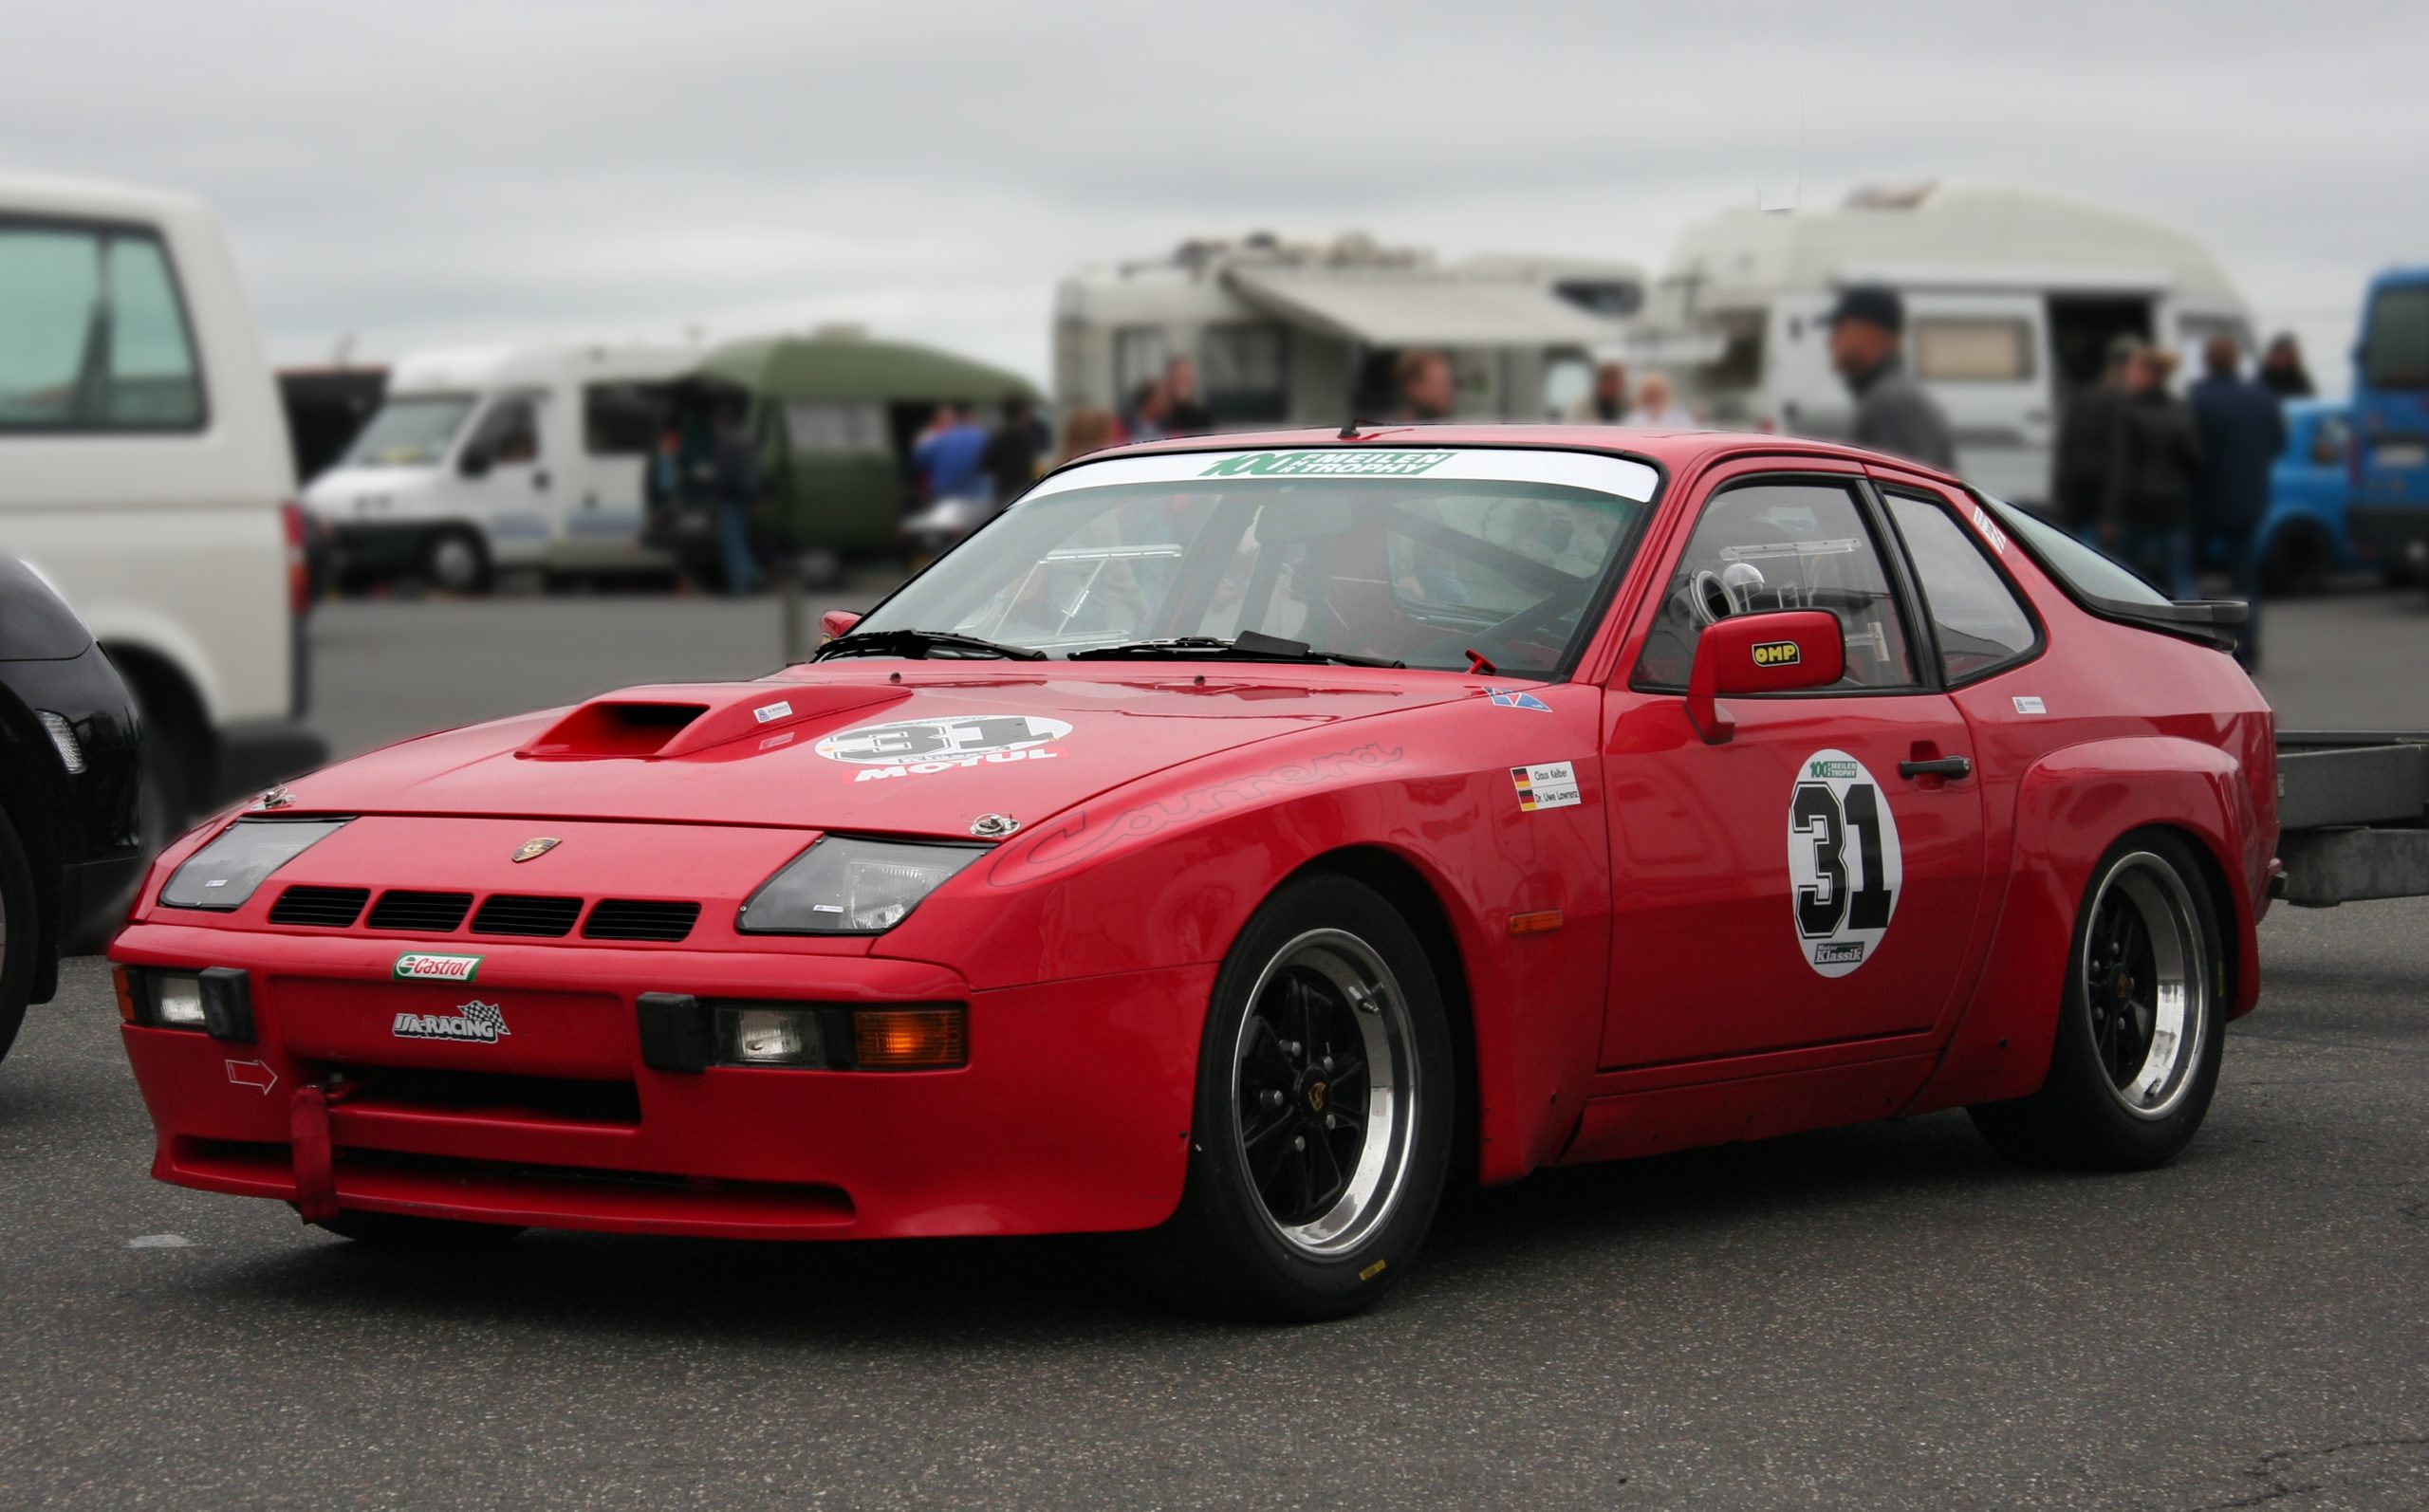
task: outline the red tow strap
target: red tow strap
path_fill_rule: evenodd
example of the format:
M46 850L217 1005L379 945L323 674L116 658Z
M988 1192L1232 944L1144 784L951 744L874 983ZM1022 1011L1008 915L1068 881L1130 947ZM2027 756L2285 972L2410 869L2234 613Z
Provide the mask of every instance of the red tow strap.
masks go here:
M326 1222L339 1216L334 1179L328 1096L318 1086L306 1086L295 1091L290 1105L290 1137L296 1187L296 1203L302 1221L307 1225Z

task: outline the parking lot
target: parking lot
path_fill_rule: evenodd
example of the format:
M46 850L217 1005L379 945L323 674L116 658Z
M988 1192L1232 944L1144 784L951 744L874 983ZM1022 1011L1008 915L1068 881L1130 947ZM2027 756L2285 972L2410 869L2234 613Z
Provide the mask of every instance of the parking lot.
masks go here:
M1118 1503L1992 1506L2421 1506L2429 1493L2429 902L2275 912L2264 927L2265 1000L2235 1030L2208 1125L2180 1163L2152 1174L2093 1177L2022 1171L1996 1159L1958 1114L1535 1176L1449 1214L1410 1282L1368 1317L1300 1331L1175 1321L1133 1282L1120 1244L1057 1241L800 1248L550 1233L470 1261L380 1257L299 1226L283 1208L171 1189L146 1178L151 1134L118 1047L106 972L81 960L0 1071L1 1503L191 1505ZM650 680L765 673L781 660L774 603L605 597L325 604L314 619L317 722L341 754L434 727ZM2268 688L2288 728L2429 728L2429 596L2365 592L2271 607ZM869 581L812 603L862 605L882 586Z

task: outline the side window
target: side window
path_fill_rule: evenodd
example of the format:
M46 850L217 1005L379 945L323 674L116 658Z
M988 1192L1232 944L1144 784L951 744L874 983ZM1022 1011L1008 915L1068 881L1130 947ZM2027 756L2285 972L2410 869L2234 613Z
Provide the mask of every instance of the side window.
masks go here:
M1851 490L1832 483L1749 483L1729 488L1708 502L1673 576L1634 677L1639 686L1683 690L1691 668L1696 641L1704 627L1729 616L1780 609L1826 609L1839 618L1845 639L1846 673L1833 690L1905 689L1918 683L1909 638L1880 554Z
M83 432L195 430L204 422L203 392L182 303L163 247L157 237L140 230L0 223L0 431Z
M1890 493L1887 498L1894 522L1907 547L1938 640L1944 674L1951 684L1971 679L2029 655L2038 640L2034 624L2005 580L1961 524L1937 504L1901 493Z
M535 463L541 454L535 401L527 397L506 397L494 402L483 415L468 448L489 458L492 465L509 466Z
M890 446L882 405L795 400L785 405L784 417L791 448L798 452L843 452L890 455Z
M664 391L639 383L606 382L587 385L584 390L584 429L585 451L597 456L643 456L655 451L668 423L670 405Z
M2309 461L2316 466L2341 468L2345 466L2350 442L2350 433L2348 423L2341 416L2329 415L2319 417L2312 440Z
M2025 321L1995 318L1928 317L1917 321L1914 333L1915 370L1919 378L1934 381L2023 381L2033 378L2031 325Z

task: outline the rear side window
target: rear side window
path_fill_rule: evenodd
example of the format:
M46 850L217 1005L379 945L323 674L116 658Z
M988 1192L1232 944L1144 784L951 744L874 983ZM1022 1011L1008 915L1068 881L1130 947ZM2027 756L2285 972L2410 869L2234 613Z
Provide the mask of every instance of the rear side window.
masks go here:
M2019 508L1996 500L1989 500L2000 526L2023 539L2049 572L2079 596L2132 606L2169 606L2172 600L2129 569L2055 527Z
M1892 516L1916 572L1938 641L1944 677L1952 684L1972 680L2030 655L2038 641L2036 628L2002 574L1989 562L1968 530L1938 504L1894 491L1887 496Z
M204 396L185 309L165 247L154 233L139 229L0 221L0 433L90 433L199 430L205 418Z

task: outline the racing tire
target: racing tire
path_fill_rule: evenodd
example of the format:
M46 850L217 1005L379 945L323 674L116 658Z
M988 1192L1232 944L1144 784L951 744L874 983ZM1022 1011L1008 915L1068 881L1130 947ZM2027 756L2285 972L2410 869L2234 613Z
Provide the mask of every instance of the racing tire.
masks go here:
M1155 1272L1174 1304L1188 1312L1270 1321L1312 1321L1344 1317L1372 1303L1406 1272L1437 1214L1454 1150L1456 1092L1453 1052L1441 993L1421 943L1397 910L1371 888L1339 875L1312 874L1285 884L1256 911L1225 958L1212 995L1199 1060L1186 1186L1175 1217L1150 1236Z
M2194 1137L2212 1099L2222 1061L2228 999L2226 967L2216 909L2202 871L2186 840L2167 831L2140 831L2116 843L2094 870L2076 920L2050 1066L2043 1087L2024 1099L1969 1107L1972 1120L1993 1147L2019 1163L2077 1169L2143 1170L2168 1163Z
M366 1247L401 1252L427 1252L489 1248L510 1242L525 1230L521 1226L500 1225L348 1209L316 1226Z
M32 869L14 825L5 813L0 813L0 1060L4 1060L20 1029L28 1004L43 941Z
M474 531L460 527L451 527L433 536L426 550L423 564L425 580L433 586L452 593L475 594L487 591L492 582L492 570L487 547Z

